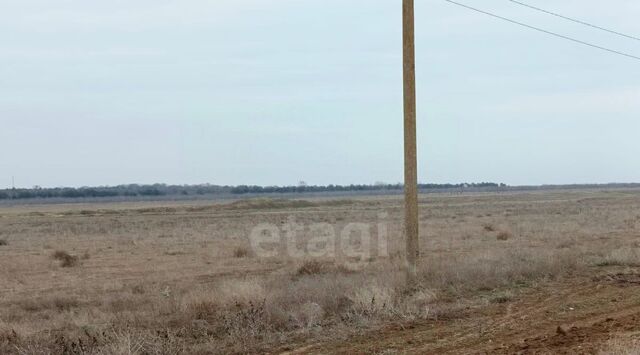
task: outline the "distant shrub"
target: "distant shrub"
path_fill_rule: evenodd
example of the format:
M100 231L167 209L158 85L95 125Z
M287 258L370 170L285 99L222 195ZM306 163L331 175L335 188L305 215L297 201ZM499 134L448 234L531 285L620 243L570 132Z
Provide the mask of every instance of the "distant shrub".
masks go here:
M509 292L504 292L493 295L489 300L490 303L496 303L498 304L507 303L513 300L513 295Z
M132 287L131 291L134 295L135 294L141 295L146 293L145 287L143 285L139 284Z
M296 274L300 276L305 275L313 275L325 273L326 269L324 264L316 260L308 260L310 261L305 261L298 269L296 273Z
M483 227L484 230L488 232L492 232L496 230L494 226L491 224L484 224Z
M79 259L77 256L71 255L67 252L58 250L52 255L53 258L60 261L60 266L63 267L74 267L78 265L79 263Z
M251 256L251 250L245 247L236 247L233 252L233 256L236 258L246 258Z
M496 238L501 241L505 241L512 238L513 236L511 232L506 231L502 231L500 232L499 232Z
M8 242L6 240L2 239L0 239L0 246L4 246L8 245Z

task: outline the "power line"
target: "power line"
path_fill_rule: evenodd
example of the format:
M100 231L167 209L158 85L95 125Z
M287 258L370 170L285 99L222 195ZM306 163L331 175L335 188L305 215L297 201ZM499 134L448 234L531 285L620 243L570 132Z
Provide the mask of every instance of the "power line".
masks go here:
M635 40L640 41L640 38L635 36L612 30L570 17L566 16L550 11L531 5L519 1L513 0L508 0L514 3L531 9L564 19L587 26L607 32Z
M531 29L550 35L577 43L604 51L623 56L640 61L640 56L630 54L598 45L587 42L550 31L537 27L520 22L489 12L482 10L451 0L443 0L455 5L490 16L496 18Z

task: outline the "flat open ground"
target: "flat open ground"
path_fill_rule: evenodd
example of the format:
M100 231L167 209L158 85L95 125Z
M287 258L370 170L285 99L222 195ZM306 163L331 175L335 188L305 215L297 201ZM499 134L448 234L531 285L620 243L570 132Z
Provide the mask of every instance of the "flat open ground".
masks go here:
M640 350L640 190L613 189L493 194L421 196L421 262L419 287L406 290L402 270L401 197L359 197L347 200L313 198L297 200L264 199L218 203L202 201L39 205L0 207L0 354L43 354L314 353L605 353L622 354ZM261 224L281 233L283 242L272 248L276 255L264 256L250 244L251 231ZM334 255L319 255L318 248L318 238L333 232L338 236ZM300 228L288 246L285 230L295 222ZM370 238L343 231L363 231L366 226Z

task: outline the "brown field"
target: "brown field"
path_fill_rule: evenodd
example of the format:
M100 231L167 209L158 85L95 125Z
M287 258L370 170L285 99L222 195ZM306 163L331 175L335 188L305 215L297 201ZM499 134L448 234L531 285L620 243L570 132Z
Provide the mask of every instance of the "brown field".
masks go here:
M314 199L302 200L265 199L219 203L207 201L44 205L0 208L0 354L130 354L305 353L590 353L617 354L638 353L640 342L640 190L615 189L468 195L421 195L421 249L420 284L417 289L405 290L402 269L401 197L360 197L349 200ZM264 222L281 229L293 221L303 226L330 226L340 233L350 222L370 227L370 245L353 233L339 243L334 257L312 257L309 239L318 237L323 228L302 228L294 245L304 256L288 255L283 244L275 256L261 257L248 241L252 228ZM388 252L379 246L386 228Z

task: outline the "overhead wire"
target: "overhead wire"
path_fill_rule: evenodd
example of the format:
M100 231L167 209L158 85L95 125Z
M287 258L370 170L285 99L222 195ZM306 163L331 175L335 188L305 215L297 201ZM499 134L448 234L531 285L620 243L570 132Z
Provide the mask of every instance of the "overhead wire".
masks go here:
M632 35L627 34L617 31L609 29L584 21L580 20L570 17L538 7L520 1L514 0L508 0L511 2L521 6L525 7L557 17L577 23L591 27L600 30L620 36L635 40L640 41L640 38Z
M569 41L594 48L614 54L640 61L640 56L638 56L606 47L581 40L554 32L538 27L521 22L483 10L451 0L443 0L445 1L458 6L483 14L527 28Z

